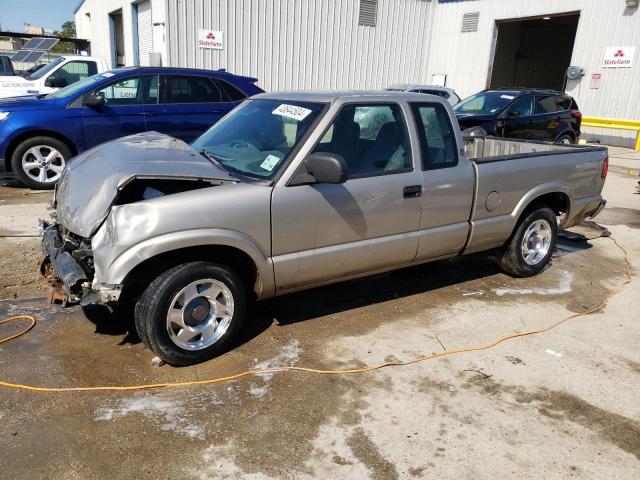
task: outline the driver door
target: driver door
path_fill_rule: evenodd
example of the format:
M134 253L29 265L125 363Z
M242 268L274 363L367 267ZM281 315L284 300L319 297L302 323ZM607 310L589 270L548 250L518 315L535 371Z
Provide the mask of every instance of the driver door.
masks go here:
M116 138L143 132L147 130L144 108L145 103L157 103L157 89L158 75L142 75L122 78L97 89L94 93L103 95L106 103L101 107L94 108L82 105L83 133L86 149Z
M417 230L420 222L422 183L422 175L415 171L404 113L398 104L344 105L312 152L328 152L340 155L345 159L350 173L347 181L342 184L316 184L292 186L280 183L274 189L272 197L272 254L277 292L282 292L409 263L414 260L418 246Z

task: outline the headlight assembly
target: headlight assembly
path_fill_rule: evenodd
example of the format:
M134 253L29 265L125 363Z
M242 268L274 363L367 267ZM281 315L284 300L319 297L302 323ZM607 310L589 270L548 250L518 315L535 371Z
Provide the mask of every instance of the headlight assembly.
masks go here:
M7 119L11 112L1 112L0 110L0 121L5 121L3 120Z

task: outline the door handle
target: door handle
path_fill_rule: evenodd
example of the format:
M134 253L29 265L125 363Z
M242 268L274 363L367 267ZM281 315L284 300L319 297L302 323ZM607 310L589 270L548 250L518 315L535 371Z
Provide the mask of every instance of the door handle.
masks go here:
M413 198L420 197L422 192L422 186L420 185L413 185L409 186L405 186L403 190L403 197L406 198Z
M153 112L141 112L137 114L146 117L153 116L156 114Z

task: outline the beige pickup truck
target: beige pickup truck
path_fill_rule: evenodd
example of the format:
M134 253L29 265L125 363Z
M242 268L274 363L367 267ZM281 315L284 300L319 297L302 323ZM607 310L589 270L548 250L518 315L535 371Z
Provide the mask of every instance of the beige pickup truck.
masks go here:
M559 229L596 215L604 205L601 195L607 171L607 149L601 148L462 136L448 103L437 96L392 92L262 94L247 100L190 145L162 134L150 133L123 138L84 152L68 163L55 192L56 219L43 225L44 264L51 299L66 303L103 303L135 307L135 326L144 343L169 364L184 365L206 360L224 351L244 325L247 302L411 265L487 250L497 251L500 264L511 275L523 277L538 274L549 262Z

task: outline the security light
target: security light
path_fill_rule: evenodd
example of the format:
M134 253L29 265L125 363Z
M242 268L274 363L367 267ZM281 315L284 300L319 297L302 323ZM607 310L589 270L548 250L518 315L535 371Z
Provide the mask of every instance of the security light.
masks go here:
M631 8L635 8L639 6L640 2L640 0L626 0L626 3L627 7Z

